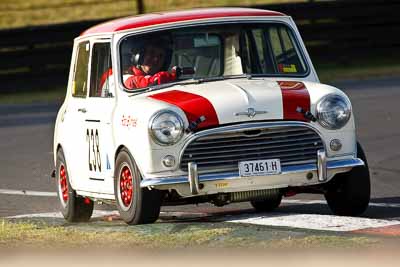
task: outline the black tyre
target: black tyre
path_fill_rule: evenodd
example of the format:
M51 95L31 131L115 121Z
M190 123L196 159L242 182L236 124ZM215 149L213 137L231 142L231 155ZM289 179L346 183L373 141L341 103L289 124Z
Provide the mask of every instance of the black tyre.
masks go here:
M115 169L114 190L116 199L116 203L121 217L126 223L130 225L152 223L154 222L159 218L162 195L160 191L156 190L150 190L140 187L141 175L135 163L126 150L122 150L118 155L116 160Z
M90 199L75 195L76 193L71 186L68 175L66 161L62 149L57 152L56 169L57 191L60 203L61 211L65 219L70 222L82 222L89 221L92 215L94 203Z
M251 205L255 208L256 211L261 212L269 212L274 210L279 207L280 204L282 199L282 195L281 194L277 194L267 199L261 200L257 200L251 201Z
M329 182L326 188L325 197L329 206L334 214L345 216L358 216L365 212L368 206L370 199L370 178L367 160L364 152L360 144L357 142L357 157L363 160L366 166L355 167L350 171L346 173L341 173L335 176L332 181Z

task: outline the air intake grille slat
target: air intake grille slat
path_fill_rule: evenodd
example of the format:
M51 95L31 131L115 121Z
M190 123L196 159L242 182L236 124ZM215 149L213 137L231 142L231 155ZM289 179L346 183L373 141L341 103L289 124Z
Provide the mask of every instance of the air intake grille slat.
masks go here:
M243 132L229 133L228 133L223 136L219 136L217 140L229 139L227 138L238 137L243 136L243 133L247 133L247 137L256 136L264 134L265 135L266 133L262 131L256 130L250 130L248 131L244 130ZM294 134L303 132L308 132L308 129L288 129L288 131L284 134ZM280 130L271 129L268 133L268 136L274 136L274 134L276 134L281 137L282 133ZM213 134L212 136L205 136L201 138L202 143L203 142L207 140L212 140L216 141Z
M251 142L259 140L276 140L295 139L301 137L303 138L308 137L313 137L315 136L310 133L298 133L294 134L290 134L280 135L275 134L270 136L271 135L253 136L239 136L217 140L213 140L201 141L196 142L195 146L213 145L225 143L235 142L240 140L241 141ZM242 138L245 137L245 139Z
M241 149L242 148L258 146L258 147L267 146L264 148L270 148L286 146L301 145L306 144L304 145L308 145L311 143L320 143L320 138L314 137L304 138L300 141L296 139L290 139L270 141L269 140L262 142L261 141L253 142L246 140L240 143L238 142L233 142L224 144L208 146L203 145L201 146L195 145L197 146L191 146L186 149L184 153L190 153L193 151L196 153L201 153L200 150L206 150L211 151L209 150L221 148L225 146L227 148L237 148Z
M199 137L191 142L186 148L182 155L181 159L180 166L183 171L187 171L187 166L188 162L196 162L198 167L199 172L203 172L219 170L238 171L238 162L242 161L266 159L279 158L282 166L309 163L316 163L317 159L317 150L323 149L323 144L321 139L317 133L305 126L278 126L280 127L256 129L243 129L233 132L226 133L222 132L215 134Z
M213 159L224 158L228 160L228 158L235 158L240 157L240 158L248 156L258 156L260 159L271 158L290 155L294 156L297 155L302 155L308 153L314 153L315 148L301 148L296 148L277 150L270 150L258 149L260 148L250 150L248 147L246 150L240 151L232 151L236 153L231 153L231 151L210 151L209 155L202 154L198 156L196 154L196 160L201 160L199 161L206 160L211 158Z

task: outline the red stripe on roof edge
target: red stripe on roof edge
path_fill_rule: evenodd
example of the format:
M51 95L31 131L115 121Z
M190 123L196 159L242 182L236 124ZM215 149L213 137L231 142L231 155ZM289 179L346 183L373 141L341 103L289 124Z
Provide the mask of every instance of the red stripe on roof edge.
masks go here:
M201 9L196 9L180 11L175 11L159 13L151 13L143 15L133 16L114 20L97 25L88 29L81 34L81 36L99 33L107 33L143 27L163 24L175 22L179 22L211 18L235 17L246 16L285 16L285 14L279 12L267 10L246 8L203 8Z

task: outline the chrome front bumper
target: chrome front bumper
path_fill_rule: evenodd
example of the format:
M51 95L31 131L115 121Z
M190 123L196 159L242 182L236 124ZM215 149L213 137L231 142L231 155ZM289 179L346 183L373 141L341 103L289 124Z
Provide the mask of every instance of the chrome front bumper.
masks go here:
M221 182L229 180L242 179L245 178L240 176L238 171L232 172L198 174L196 162L190 162L188 165L188 176L171 177L161 178L143 179L141 183L141 187L152 187L156 188L161 186L164 187L169 185L172 187L179 185L189 186L191 195L198 195L200 190L200 184L208 182ZM327 182L330 171L336 171L338 172L358 166L364 166L364 163L361 159L355 158L336 160L328 160L325 151L319 149L317 156L318 159L317 164L308 164L289 166L282 166L280 174L275 176L286 176L296 174L317 172L317 183Z

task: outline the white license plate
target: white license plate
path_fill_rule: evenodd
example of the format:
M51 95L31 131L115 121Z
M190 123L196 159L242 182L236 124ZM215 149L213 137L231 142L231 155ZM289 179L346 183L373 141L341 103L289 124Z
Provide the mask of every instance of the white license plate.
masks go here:
M263 160L247 161L239 162L239 172L240 176L255 176L272 175L281 173L281 169L280 160L278 159L271 159L267 160Z

